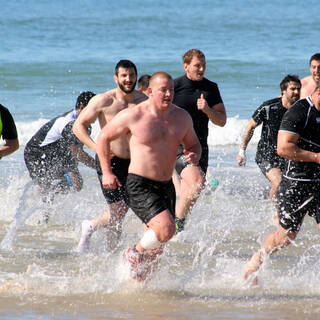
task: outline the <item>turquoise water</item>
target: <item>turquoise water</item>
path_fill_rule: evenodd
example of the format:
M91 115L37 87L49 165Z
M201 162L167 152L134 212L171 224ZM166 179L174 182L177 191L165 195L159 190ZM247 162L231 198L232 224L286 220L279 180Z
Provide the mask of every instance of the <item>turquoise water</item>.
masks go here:
M244 119L248 119L255 108L263 101L279 94L279 83L287 73L295 73L302 77L308 75L308 61L311 55L319 50L317 40L318 32L316 15L312 15L312 9L317 7L317 1L302 2L298 1L236 1L163 1L159 3L144 1L129 2L125 1L34 1L7 1L0 14L0 36L1 40L0 65L2 103L8 105L18 120L33 121L42 115L49 118L73 104L78 92L86 89L101 92L114 87L112 76L115 64L119 59L128 58L135 62L140 74L164 70L176 77L183 73L181 55L190 48L197 47L205 52L207 59L207 77L218 83L230 118L237 115Z
M176 77L183 74L181 56L188 49L197 47L207 55L207 78L217 82L227 110L228 120L224 129L210 125L210 155L209 172L220 181L215 193L205 191L189 220L186 231L168 245L155 278L143 288L131 283L122 261L122 251L140 236L141 225L132 213L126 218L120 248L114 253L106 252L104 231L99 231L92 237L92 252L79 256L74 251L80 236L80 224L83 219L92 218L106 209L95 172L81 165L80 170L84 178L84 188L81 192L58 198L53 205L52 216L48 225L37 225L42 213L36 209L19 231L14 250L0 250L0 319L147 319L267 319L319 319L319 237L314 222L307 218L299 237L294 245L271 258L261 273L261 284L254 289L244 285L241 275L245 263L272 227L273 209L266 198L268 183L254 162L255 145L260 136L257 129L248 150L247 168L238 168L235 159L243 129L254 110L264 101L280 95L279 83L286 74L293 73L303 77L309 74L309 57L319 50L318 1L160 1L46 1L0 1L2 5L0 13L0 103L8 107L16 120L21 144L20 151L0 161L0 240L5 235L16 212L20 197L29 180L23 161L23 147L26 142L45 121L74 107L76 98L80 91L91 90L97 93L114 88L113 69L118 60L125 58L136 63L140 75L164 70ZM35 192L27 197L26 210L32 208L38 196ZM99 131L94 125L94 136Z

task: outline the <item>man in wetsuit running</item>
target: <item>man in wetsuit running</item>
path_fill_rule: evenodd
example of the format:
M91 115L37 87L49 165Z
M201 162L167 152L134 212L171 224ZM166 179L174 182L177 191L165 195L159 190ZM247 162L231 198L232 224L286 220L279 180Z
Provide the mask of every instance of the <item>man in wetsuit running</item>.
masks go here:
M277 198L278 188L280 184L282 175L285 165L285 159L281 158L277 153L277 138L278 132L282 118L286 111L299 99L301 84L299 78L295 75L287 75L280 83L281 96L264 102L253 114L245 129L242 139L242 141L238 155L236 157L239 166L245 166L246 162L246 148L253 135L255 128L262 123L261 137L257 147L256 157L255 160L261 171L267 178L271 182L271 186L269 194L269 198L273 203Z
M83 150L83 145L72 132L72 127L75 120L83 111L90 100L95 94L89 91L80 93L77 99L75 109L67 112L51 120L41 127L27 143L24 152L24 159L31 178L39 186L44 201L52 201L55 193L65 192L71 184L75 191L81 191L84 182L78 169L78 161L82 162L91 168L95 168L95 163L93 158Z
M0 137L5 141L4 145L0 147L0 159L11 154L17 150L18 150L19 146L18 136L16 126L13 118L10 112L7 108L0 104Z
M163 245L175 234L174 214L175 208L175 192L171 177L175 165L177 151L179 144L183 144L186 155L186 161L193 165L197 164L201 154L201 146L193 128L192 119L186 111L172 104L173 94L173 81L170 75L164 72L158 72L152 75L147 92L149 99L133 108L124 110L118 113L109 124L102 128L97 140L97 149L103 174L102 183L105 188L115 188L123 185L112 171L110 162L111 158L110 147L113 141L122 137L129 137L131 159L126 186L126 190L128 197L128 205L143 222L145 233L138 243L126 251L126 255L131 268L132 277L140 281L146 279L150 271L150 267L154 266L157 258L162 252Z
M183 66L186 74L174 80L174 98L173 103L187 111L190 115L194 124L194 128L202 147L202 155L198 166L192 166L184 161L185 153L182 147L180 146L177 157L176 170L181 177L180 198L176 210L176 222L177 232L183 230L186 216L191 210L204 186L208 163L209 150L207 141L209 120L215 125L223 127L226 122L226 111L217 84L205 78L204 75L206 68L206 60L204 55L199 49L190 49L183 56Z
M139 103L147 99L146 95L134 89L137 79L137 70L135 64L128 60L120 60L117 64L115 68L114 80L117 85L117 87L104 93L96 95L90 102L86 109L77 119L74 124L73 131L78 138L91 149L96 152L96 144L92 139L87 132L87 127L98 119L101 129L119 112L124 109L133 107ZM110 249L116 246L122 230L122 221L129 208L125 202L125 194L124 187L119 187L115 189L102 188L102 174L98 157L96 157L97 167L97 172L102 192L108 204L109 209L93 220L84 220L82 223L82 232L77 251L81 252L89 248L89 241L92 234L100 226L107 228L107 243ZM128 141L126 137L121 137L112 142L111 148L113 157L111 161L113 172L124 186L127 177L130 160L130 154Z
M287 111L283 117L279 131L277 151L280 156L288 159L285 171L279 188L278 211L279 224L278 229L267 237L262 249L255 253L247 264L245 268L244 278L257 282L256 274L267 255L271 255L279 249L289 245L296 237L301 227L304 218L306 214L314 218L320 230L320 118L320 85L318 85L312 94L306 98L298 101Z

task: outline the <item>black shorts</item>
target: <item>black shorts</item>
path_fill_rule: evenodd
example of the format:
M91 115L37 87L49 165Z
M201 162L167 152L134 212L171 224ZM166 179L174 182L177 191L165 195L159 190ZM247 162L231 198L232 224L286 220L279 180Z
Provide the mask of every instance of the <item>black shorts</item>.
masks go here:
M180 176L182 171L185 167L192 166L192 165L185 160L185 156L183 152L183 147L181 146L179 146L178 153L177 155L175 169ZM202 150L202 154L200 159L198 165L204 174L206 174L208 166L208 149L203 147Z
M146 224L154 217L161 212L165 210L169 210L174 219L175 217L175 206L176 198L174 186L171 180L163 182L153 180L129 173L127 179L126 188L128 205L141 220Z
M33 181L47 191L57 191L55 192L63 191L69 188L67 181L64 175L69 172L74 172L80 177L81 177L80 173L78 169L77 162L73 159L57 159L43 156L40 154L36 154L31 152L27 152L30 150L25 150L24 155L24 160L30 176Z
M272 156L268 155L268 157L266 157L260 152L258 152L257 151L255 160L260 169L265 176L272 168L277 168L282 172L284 171L285 167L286 160L284 158L280 157L277 155Z
M109 203L114 203L122 200L126 201L126 197L125 186L128 174L128 170L130 162L130 159L124 159L116 157L116 156L111 159L111 168L113 173L115 174L122 185L122 187L118 187L115 189L105 189L102 184L102 172L98 156L96 154L96 161L97 173L99 180L102 192L108 204Z
M286 230L293 232L299 231L306 213L307 214L315 218L318 225L320 222L320 182L308 182L286 179L288 178L283 177L279 189L278 208L279 224Z

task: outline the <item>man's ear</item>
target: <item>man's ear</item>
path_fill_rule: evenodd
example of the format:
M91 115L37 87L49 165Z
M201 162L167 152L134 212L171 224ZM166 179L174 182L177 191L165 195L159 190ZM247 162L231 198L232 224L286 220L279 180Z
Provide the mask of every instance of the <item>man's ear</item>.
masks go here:
M118 79L117 75L114 75L113 78L115 83L118 84Z
M184 70L187 71L188 64L186 63L184 63L183 66Z

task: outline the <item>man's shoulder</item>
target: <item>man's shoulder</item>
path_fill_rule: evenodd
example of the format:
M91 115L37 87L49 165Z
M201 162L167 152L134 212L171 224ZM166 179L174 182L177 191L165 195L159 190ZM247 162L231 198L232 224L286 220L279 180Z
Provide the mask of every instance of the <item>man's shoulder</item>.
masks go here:
M279 105L282 106L281 99L280 97L278 97L271 99L267 100L262 103L261 107L271 106L275 106Z
M204 77L203 80L202 80L205 85L216 87L218 86L217 83Z
M184 118L190 118L191 120L191 117L189 113L184 109L180 107L175 104L172 104L172 110L175 115L180 118L182 117L182 118L186 117Z
M136 105L141 103L148 99L148 97L143 93L137 90L134 90L134 104L136 104Z
M108 107L112 105L114 101L115 97L115 89L112 89L103 93L98 94L91 99L88 105L89 107L91 106L98 109Z
M312 81L313 80L311 75L310 75L308 76L307 76L303 78L299 81L301 81L301 84L302 86L307 84L311 82L309 81Z
M9 109L4 106L0 104L0 111L7 114L10 114Z

